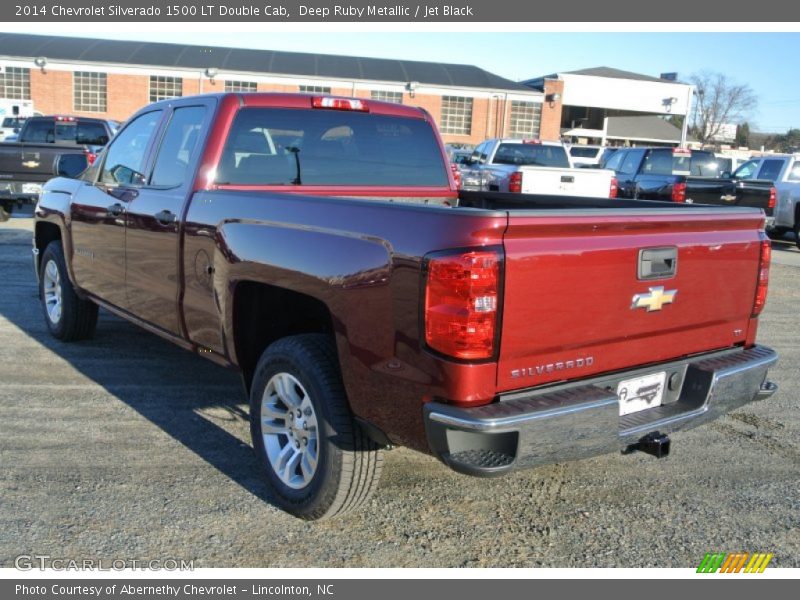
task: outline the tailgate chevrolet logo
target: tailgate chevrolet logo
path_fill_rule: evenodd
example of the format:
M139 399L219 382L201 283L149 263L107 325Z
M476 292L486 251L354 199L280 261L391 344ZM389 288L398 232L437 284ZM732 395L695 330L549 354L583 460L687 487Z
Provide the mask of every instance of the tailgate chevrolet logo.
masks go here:
M22 163L22 167L23 166L27 168L35 168L39 166L40 164L41 163L34 160L30 160Z
M664 305L673 303L678 290L669 290L665 291L663 286L649 288L649 293L635 294L633 297L631 309L644 308L649 312L661 310Z
M728 202L732 202L736 200L738 196L729 194L725 194L720 197L721 200Z

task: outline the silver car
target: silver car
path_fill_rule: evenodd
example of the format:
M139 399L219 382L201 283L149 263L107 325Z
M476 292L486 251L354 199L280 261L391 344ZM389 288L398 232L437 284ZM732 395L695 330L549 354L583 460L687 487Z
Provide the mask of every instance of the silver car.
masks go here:
M777 200L774 215L774 224L766 231L770 236L779 238L789 231L794 231L799 249L800 247L800 154L788 155L781 154L760 157L751 159L737 168L733 175L736 179L747 180L757 179L773 181L777 194Z

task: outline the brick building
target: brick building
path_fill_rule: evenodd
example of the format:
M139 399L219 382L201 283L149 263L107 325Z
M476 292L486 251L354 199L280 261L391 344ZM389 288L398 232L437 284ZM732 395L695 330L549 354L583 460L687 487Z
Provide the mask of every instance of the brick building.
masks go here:
M560 115L551 110L543 114L544 93L472 66L424 62L215 47L0 33L0 98L33 100L35 110L45 114L68 114L124 120L147 103L170 97L222 91L266 91L321 93L378 99L423 107L433 115L447 143L475 144L489 137L510 137L558 139Z

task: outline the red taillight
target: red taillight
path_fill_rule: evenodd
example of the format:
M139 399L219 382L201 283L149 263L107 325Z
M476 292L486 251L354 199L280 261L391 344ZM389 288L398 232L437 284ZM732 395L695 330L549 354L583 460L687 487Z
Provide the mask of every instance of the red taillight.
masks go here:
M312 104L313 108L321 108L337 110L358 111L367 112L368 108L365 102L356 99L329 97L312 97Z
M430 349L454 358L466 360L488 359L494 356L497 330L497 318L500 301L500 283L502 250L486 250L485 249L444 255L434 255L427 259L427 267L424 308L425 342Z
M761 240L759 269L758 274L756 293L753 308L752 317L757 317L762 311L766 302L768 286L771 257L771 244L769 240Z
M770 209L774 209L776 205L776 199L777 193L776 189L773 185L770 189L768 204L768 208Z
M509 192L516 193L522 193L522 172L517 171L511 174L509 181Z
M682 202L682 203L686 201L686 183L675 183L673 185L671 197L672 201L677 202Z
M451 163L451 169L453 176L454 181L457 189L461 189L462 181L461 174L456 164Z
M610 183L609 198L617 198L619 189L618 185L618 181L616 177L612 177Z
M85 154L87 161L88 165L93 165L97 158L97 154L86 150Z

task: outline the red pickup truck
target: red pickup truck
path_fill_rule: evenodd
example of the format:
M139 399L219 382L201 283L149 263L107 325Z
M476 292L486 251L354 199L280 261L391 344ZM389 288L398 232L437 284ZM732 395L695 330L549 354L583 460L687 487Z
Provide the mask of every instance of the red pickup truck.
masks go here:
M458 192L431 115L418 108L359 99L280 94L226 94L182 98L149 105L132 117L94 164L77 179L58 177L48 182L37 207L33 250L45 320L52 334L65 342L92 337L100 306L213 361L240 370L250 397L253 446L277 501L285 510L309 520L328 517L361 505L378 484L384 448L401 444L436 456L457 471L480 476L633 448L661 455L669 450L669 432L703 423L748 402L769 397L777 387L766 376L777 354L755 342L759 314L765 304L770 253L761 209L668 204L645 201Z

